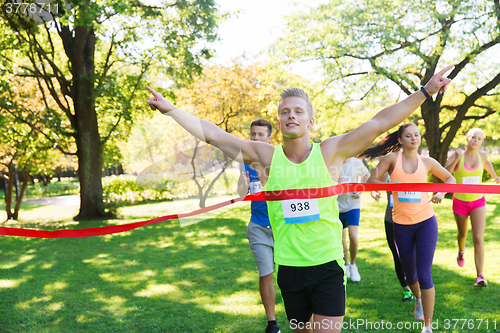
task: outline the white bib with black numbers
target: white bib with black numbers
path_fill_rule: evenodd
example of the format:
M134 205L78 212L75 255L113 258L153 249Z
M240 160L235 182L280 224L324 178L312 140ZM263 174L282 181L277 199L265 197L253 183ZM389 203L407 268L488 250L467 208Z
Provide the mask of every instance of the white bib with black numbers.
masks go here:
M307 223L321 220L320 219L320 216L318 203L317 199L292 199L288 200L281 201L285 224L294 224Z
M262 185L260 181L255 181L257 182L250 182L249 184L249 188L250 194L259 193L257 192L262 192Z
M351 177L352 176L339 176L339 184L347 183L351 183L352 182Z
M462 177L462 184L480 184L481 178L480 180L480 176L469 176L467 177Z
M398 192L398 200L399 202L412 203L420 203L421 201L421 196L422 198L421 192L418 192L406 191L404 192Z

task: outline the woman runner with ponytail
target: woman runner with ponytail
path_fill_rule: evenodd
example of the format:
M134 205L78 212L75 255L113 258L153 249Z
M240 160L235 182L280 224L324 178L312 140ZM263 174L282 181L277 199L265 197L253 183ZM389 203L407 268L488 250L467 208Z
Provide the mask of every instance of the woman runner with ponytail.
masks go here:
M438 234L437 222L432 207L428 202L439 203L443 200L445 192L436 193L429 202L426 192L398 191L394 193L393 219L394 223L394 237L405 273L407 282L416 298L414 314L417 320L424 320L423 333L432 332L430 326L433 316L435 297L435 291L431 274L433 258L437 242ZM429 172L449 184L455 183L455 178L433 158L419 156L418 151L421 141L421 137L417 126L412 123L406 123L400 127L398 131L387 135L380 143L364 152L360 156L372 159L378 156L384 156L367 181L369 183L381 184L385 183L384 175L389 172L391 183L425 183Z

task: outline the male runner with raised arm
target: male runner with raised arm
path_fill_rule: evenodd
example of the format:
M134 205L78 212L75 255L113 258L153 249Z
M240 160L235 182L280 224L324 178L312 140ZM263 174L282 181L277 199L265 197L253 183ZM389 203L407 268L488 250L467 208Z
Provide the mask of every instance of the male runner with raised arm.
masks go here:
M256 170L266 191L327 187L337 184L331 179L338 179L341 166L346 158L360 154L380 135L399 124L414 112L425 101L426 96L433 95L439 91L444 92L451 80L442 76L453 67L449 66L434 75L425 86L402 101L381 110L370 120L348 133L328 138L319 144L309 141L309 130L314 124L312 105L304 91L294 88L283 90L278 106L278 126L283 136L283 143L275 147L263 142L242 140L224 131L212 123L194 116L174 106L153 89L146 87L154 96L146 101L152 108L170 116L195 137L217 147L234 159L241 153L244 162ZM338 207L335 197L313 199L296 199L268 202L269 216L275 240L275 259L278 283L281 290L288 319L294 332L340 332L345 312L345 289L342 241L342 225L338 217Z

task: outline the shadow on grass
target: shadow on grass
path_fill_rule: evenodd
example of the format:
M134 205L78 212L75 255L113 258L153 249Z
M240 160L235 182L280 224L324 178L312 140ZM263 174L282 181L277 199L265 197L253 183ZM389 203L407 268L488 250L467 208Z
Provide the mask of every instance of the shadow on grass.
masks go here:
M182 229L174 222L170 221L137 229L124 233L99 237L64 239L35 239L12 237L2 237L0 264L0 332L223 332L256 332L265 327L265 318L258 294L258 274L245 236L246 222L233 216L225 219L213 219ZM248 309L249 294L254 304ZM238 212L235 216L249 215Z
M118 234L98 237L63 239L36 239L12 237L1 237L0 258L0 332L244 332L261 332L265 326L265 316L258 292L258 275L245 233L249 212L247 208L235 208L220 217L182 228L173 220ZM401 303L402 291L395 275L391 256L379 224L370 227L367 222L366 231L370 230L370 246L361 243L357 261L362 277L361 282L347 284L347 308L346 323L360 320L373 322L413 323L413 303ZM473 278L461 276L459 270L449 270L435 264L432 271L437 292L434 319L442 322L446 319L500 319L498 282L492 281L487 289L472 288ZM451 226L443 226L437 249L456 246L447 239L454 237ZM290 332L282 306L277 302L277 316L283 332ZM348 324L345 332L398 332L398 330L378 330L361 326L351 329ZM107 222L95 221L91 224L87 221L84 226L99 226ZM498 229L494 229L492 236L499 240ZM438 332L453 332L442 327ZM414 329L401 332L418 332ZM473 330L477 332L489 332L484 330Z
M28 211L39 208L45 206L43 205L34 203L22 202L21 207L22 210L26 210ZM0 209L1 211L5 211L6 207L5 203L0 203ZM13 202L12 205L12 211L14 208L15 202Z

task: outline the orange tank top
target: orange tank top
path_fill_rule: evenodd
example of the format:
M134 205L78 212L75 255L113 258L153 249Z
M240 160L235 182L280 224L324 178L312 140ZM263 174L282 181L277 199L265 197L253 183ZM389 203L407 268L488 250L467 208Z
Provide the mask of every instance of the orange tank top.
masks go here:
M428 197L426 192L413 192L409 189L411 191L401 192L393 192L394 203L393 208L393 219L395 223L408 225L418 223L426 220L435 215L432 207L428 201ZM397 158L396 164L392 173L390 176L391 182L406 183L427 183L427 170L419 154L418 156L417 169L413 174L408 174L404 171L402 163L402 152L399 152Z

